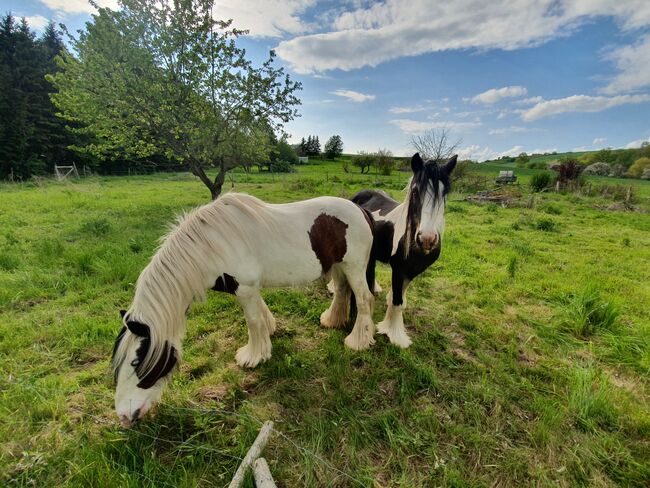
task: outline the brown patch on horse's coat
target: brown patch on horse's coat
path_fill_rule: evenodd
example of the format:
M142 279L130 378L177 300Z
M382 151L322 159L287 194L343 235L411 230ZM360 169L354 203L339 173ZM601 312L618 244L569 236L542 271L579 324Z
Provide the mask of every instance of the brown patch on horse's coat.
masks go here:
M346 230L348 225L336 217L323 213L317 217L308 233L310 238L311 245L313 250L320 262L322 267L323 273L327 273L335 263L341 262L347 250L346 235Z
M223 276L219 276L216 281L212 289L218 291L232 294L236 293L239 284L234 277L224 272Z

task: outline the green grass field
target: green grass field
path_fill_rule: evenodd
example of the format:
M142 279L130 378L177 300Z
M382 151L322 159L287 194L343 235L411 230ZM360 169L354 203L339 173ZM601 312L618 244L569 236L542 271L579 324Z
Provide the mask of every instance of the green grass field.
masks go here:
M266 290L263 295L278 322L271 360L250 371L235 366L234 351L247 341L243 314L233 296L215 293L190 309L183 363L154 414L128 431L120 428L114 413L110 353L121 324L117 310L129 307L134 283L176 214L206 201L210 193L196 180L187 174L97 178L61 183L42 181L0 186L0 486L226 486L264 420L274 420L278 431L264 451L279 487L585 486L650 486L650 184L634 181L637 212L610 211L611 200L583 195L546 193L531 196L525 185L529 172L521 172L521 196L508 207L469 204L459 192L451 194L441 259L409 288L405 319L414 344L407 350L396 349L381 335L371 349L358 353L343 347L344 331L321 329L317 320L329 301L323 282L301 289ZM401 200L408 173L379 176L343 172L338 163L303 166L293 175L234 173L225 188L249 193L277 203L325 194L348 197L362 187L380 187ZM378 280L387 289L390 271L381 264ZM375 321L384 316L385 296L376 301ZM479 167L485 176L495 176L499 168Z

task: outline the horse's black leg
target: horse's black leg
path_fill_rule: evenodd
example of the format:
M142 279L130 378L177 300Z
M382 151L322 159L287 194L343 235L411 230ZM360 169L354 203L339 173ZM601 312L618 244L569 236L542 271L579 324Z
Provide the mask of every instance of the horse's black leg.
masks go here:
M403 303L403 296L404 276L402 271L398 264L391 264L392 274L392 281L391 285L392 295L391 299L394 306L401 306Z

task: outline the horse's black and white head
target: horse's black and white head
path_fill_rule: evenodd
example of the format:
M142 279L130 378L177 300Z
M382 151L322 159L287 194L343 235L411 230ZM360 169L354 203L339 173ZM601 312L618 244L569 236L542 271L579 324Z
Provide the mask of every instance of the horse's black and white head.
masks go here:
M113 369L116 382L115 403L116 412L123 426L128 427L141 418L160 400L163 390L179 360L179 349L166 340L161 340L152 336L152 330L147 324L131 319L125 311L121 311L123 323L123 327L116 340L113 352Z
M434 161L423 162L418 152L410 159L413 175L408 190L408 207L407 214L405 252L408 253L411 246L416 245L425 252L429 252L440 246L445 220L444 212L446 203L447 195L451 188L450 177L457 163L457 155L452 156L444 165L439 165Z

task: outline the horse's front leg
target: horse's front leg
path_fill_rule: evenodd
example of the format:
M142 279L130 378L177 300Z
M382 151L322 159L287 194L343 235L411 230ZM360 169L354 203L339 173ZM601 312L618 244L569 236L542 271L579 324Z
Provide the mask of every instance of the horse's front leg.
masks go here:
M388 336L390 342L402 348L406 348L410 346L412 342L407 333L403 320L403 308L406 306L405 293L410 281L404 277L398 267L392 267L392 284L391 289L387 295L387 310L384 320L377 325L378 332Z
M254 367L261 362L268 360L271 356L272 347L270 337L275 329L275 321L261 297L259 287L243 286L240 285L236 291L236 295L243 307L249 334L249 340L246 346L241 347L236 354L236 361L239 366L246 367Z

